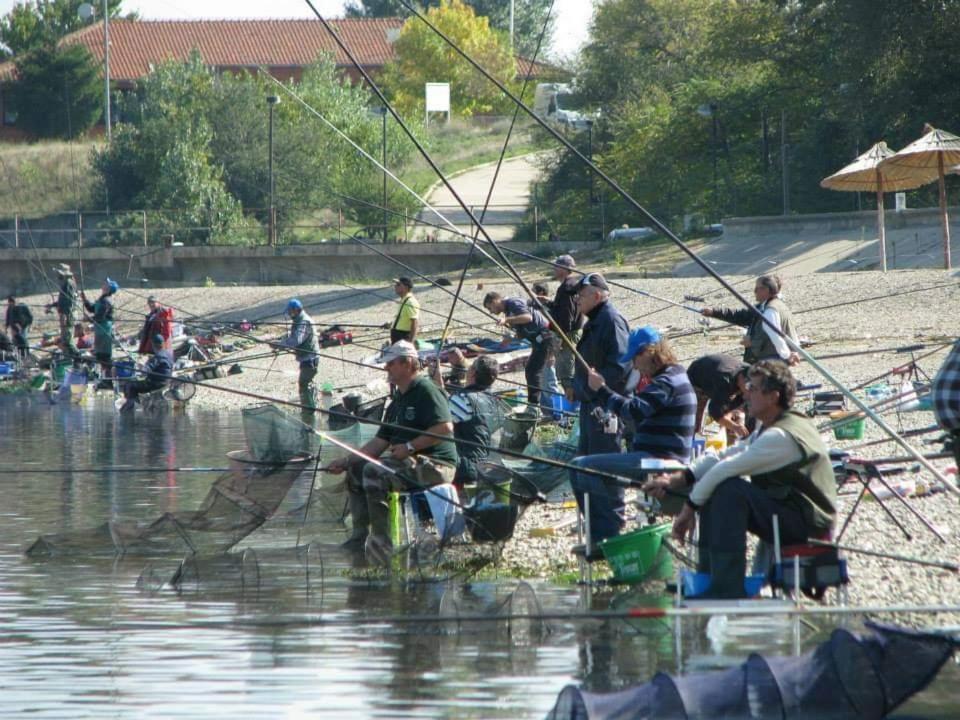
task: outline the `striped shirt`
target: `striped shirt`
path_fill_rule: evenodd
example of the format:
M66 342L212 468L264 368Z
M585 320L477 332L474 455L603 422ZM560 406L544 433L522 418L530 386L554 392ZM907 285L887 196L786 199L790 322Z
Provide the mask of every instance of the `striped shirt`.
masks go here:
M684 368L678 365L664 367L636 396L628 398L611 391L605 386L598 393L608 410L636 423L636 430L633 435L631 451L648 453L653 457L689 462L690 458L696 417L697 401L695 393Z
M932 395L935 416L940 426L946 430L960 430L960 339L954 345L933 381L932 388Z

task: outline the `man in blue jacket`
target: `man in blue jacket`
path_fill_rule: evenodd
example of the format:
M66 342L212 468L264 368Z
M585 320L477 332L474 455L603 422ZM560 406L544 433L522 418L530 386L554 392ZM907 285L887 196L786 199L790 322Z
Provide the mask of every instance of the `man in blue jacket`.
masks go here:
M598 454L576 458L573 463L579 467L611 473L623 477L641 479L641 461L645 458L658 458L686 463L690 460L696 418L697 398L685 370L679 363L667 340L652 326L644 326L630 332L628 349L620 358L621 362L632 364L650 382L633 397L625 397L608 386L604 377L592 369L587 373L587 383L605 410L635 424L630 452L625 453ZM590 508L591 536L594 543L618 535L624 524L624 490L622 486L585 473L575 473L571 483L582 508L583 494L590 493ZM586 550L588 558L598 556L593 547Z

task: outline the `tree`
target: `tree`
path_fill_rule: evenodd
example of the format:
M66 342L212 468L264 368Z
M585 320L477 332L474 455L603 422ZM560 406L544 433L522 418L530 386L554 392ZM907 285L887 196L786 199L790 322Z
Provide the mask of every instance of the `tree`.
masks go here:
M555 17L549 14L551 4L550 0L514 0L514 43L516 52L526 57L531 57L535 52L538 40L545 24L547 28L542 46L541 55L549 48L553 35ZM397 0L352 0L345 8L347 17L403 17L407 15L407 9ZM510 27L510 2L506 0L467 0L465 4L473 8L476 14L488 18L492 27L507 34ZM419 8L427 9L439 7L441 0L426 0L414 4Z
M10 103L17 116L18 127L39 138L58 138L71 139L85 134L101 116L102 88L100 84L99 70L88 50L81 46L58 48L44 45L15 58L18 77L10 92Z
M42 46L53 46L64 36L86 25L97 21L97 19L83 20L79 15L79 7L85 0L34 0L17 3L9 13L0 19L0 41L14 57ZM118 16L120 9L121 0L108 0L108 7L111 17ZM101 6L97 3L98 12Z
M405 23L395 44L395 57L384 69L383 82L398 107L409 112L422 111L425 82L449 82L451 87L451 108L454 113L462 115L501 113L507 111L512 102L423 23L411 19ZM430 20L462 49L507 86L515 86L516 64L503 35L491 29L487 18L479 16L461 0L441 0L440 6L426 11Z

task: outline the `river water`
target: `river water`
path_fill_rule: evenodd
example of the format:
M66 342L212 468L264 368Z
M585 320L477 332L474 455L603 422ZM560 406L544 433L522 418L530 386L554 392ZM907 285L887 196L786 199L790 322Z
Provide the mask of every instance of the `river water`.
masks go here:
M642 683L658 670L672 673L722 667L741 662L749 651L786 655L796 651L791 627L781 621L672 621L430 622L441 614L489 615L531 596L511 578L470 583L398 582L352 574L348 560L329 548L343 536L331 523L301 525L295 514L268 525L244 542L249 551L234 563L194 562L179 592L165 585L182 558L141 559L74 556L32 559L23 552L40 535L94 527L115 519L149 522L166 513L195 509L217 476L215 472L181 472L177 468L226 466L225 452L244 447L240 413L194 411L151 418L119 416L106 396L79 406L46 404L42 399L0 396L0 718L307 718L322 717L543 718L562 687L573 682L601 692ZM951 662L931 687L900 710L900 717L953 718L960 716L960 670ZM547 612L570 612L585 608L580 588L541 582L532 587ZM618 593L594 598L594 607L624 607L651 600ZM804 630L800 645L805 650L823 639L830 629L821 621L820 633ZM309 489L300 482L280 511L302 504ZM295 545L298 532L313 544L307 553L276 549Z

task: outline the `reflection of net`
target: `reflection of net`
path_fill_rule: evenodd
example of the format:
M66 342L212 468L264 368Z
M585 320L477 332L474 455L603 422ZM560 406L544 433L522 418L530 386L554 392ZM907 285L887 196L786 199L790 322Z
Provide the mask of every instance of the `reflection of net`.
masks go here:
M535 461L515 460L503 456L503 465L509 469L521 480L514 483L514 492L532 498L538 492L546 495L563 487L569 480L569 469ZM532 443L525 448L524 453L528 455L537 456L568 464L576 454L576 446L562 442L554 442L542 448Z
M513 643L522 645L534 641L550 630L543 617L542 607L532 586L525 582L520 582L507 598L486 596L480 586L466 590L461 586L451 586L444 591L438 607L438 627L444 634L465 633L463 634L502 632L509 634Z
M254 461L244 454L235 452L229 454L233 468L215 482L197 511L165 514L150 524L112 521L95 528L59 534L43 535L26 551L32 556L74 554L113 554L143 556L224 552L262 525L277 508L311 457L301 456L281 465Z

